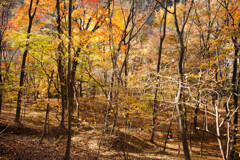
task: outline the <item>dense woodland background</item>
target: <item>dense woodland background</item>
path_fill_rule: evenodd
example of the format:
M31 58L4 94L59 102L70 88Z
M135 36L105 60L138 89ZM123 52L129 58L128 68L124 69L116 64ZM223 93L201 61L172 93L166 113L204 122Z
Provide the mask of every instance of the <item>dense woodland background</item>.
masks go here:
M240 79L239 51L240 25L240 0L234 0L24 0L0 0L0 109L0 159L132 159L174 159L178 157L188 159L239 159L240 146L238 130L239 126L238 122ZM173 134L173 139L168 139L168 134Z

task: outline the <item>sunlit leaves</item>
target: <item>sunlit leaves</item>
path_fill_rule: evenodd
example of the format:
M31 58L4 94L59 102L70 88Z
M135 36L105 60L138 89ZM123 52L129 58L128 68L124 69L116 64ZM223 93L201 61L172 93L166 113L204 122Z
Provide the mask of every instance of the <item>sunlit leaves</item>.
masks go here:
M37 52L43 53L47 53L53 51L55 48L56 50L56 43L52 37L47 35L39 35L41 34L34 35L33 33L29 34L28 34L24 31L16 32L18 31L10 31L8 32L8 36L7 38L13 43L11 43L13 47L19 48L22 51L24 51L27 46L30 53L34 52L39 53Z

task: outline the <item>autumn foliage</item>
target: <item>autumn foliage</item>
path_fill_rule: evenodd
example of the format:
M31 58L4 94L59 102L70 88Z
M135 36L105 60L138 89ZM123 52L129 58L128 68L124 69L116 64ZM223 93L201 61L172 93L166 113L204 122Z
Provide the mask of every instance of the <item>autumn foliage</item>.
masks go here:
M67 109L69 105L69 98L72 98L73 107L71 109L73 130L81 126L95 127L102 126L101 137L112 134L121 137L121 133L132 134L136 136L142 136L139 132L143 131L151 142L157 141L166 147L168 133L173 131L178 143L183 142L184 155L186 159L190 159L190 155L194 157L200 157L194 153L200 151L202 157L205 140L207 136L213 136L219 151L215 157L226 159L232 159L239 151L238 126L238 118L240 87L240 67L239 62L240 38L240 0L183 0L179 2L175 0L148 0L144 1L136 0L72 0L72 13L69 13L69 0L28 0L20 1L8 0L0 2L0 24L1 28L0 41L1 60L0 67L0 100L1 106L16 106L17 97L20 90L22 95L21 107L28 105L25 109L30 111L35 110L45 110L45 105L40 103L40 99L50 106L50 117L46 115L46 123L52 120L62 120L61 128L65 132ZM26 55L26 66L21 70L23 56ZM19 77L24 70L25 75L22 86ZM31 32L29 32L30 19L33 15L31 23ZM56 117L51 117L51 112L56 113ZM128 155L124 150L125 160ZM161 137L161 143L157 140ZM70 91L70 96L66 91ZM21 115L25 114L21 110Z

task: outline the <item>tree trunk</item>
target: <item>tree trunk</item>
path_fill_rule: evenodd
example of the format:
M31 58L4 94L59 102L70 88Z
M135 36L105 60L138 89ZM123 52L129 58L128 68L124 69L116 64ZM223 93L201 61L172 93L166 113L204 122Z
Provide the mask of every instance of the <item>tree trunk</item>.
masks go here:
M59 127L65 128L64 122L65 120L64 116L65 114L66 101L67 94L66 96L67 91L66 86L64 75L63 68L62 56L63 50L62 52L63 46L62 42L60 42L60 44L58 46L58 73L60 82L61 94L61 116L60 123ZM61 28L61 24L60 7L60 1L58 0L56 1L57 17L57 24L58 38L61 39L61 36L59 36L63 33Z
M2 82L3 84L2 77L2 66L1 68L2 64L2 39L0 42L0 113L1 115L2 107L2 101L3 89L3 85ZM3 38L1 37L0 37L1 39Z
M51 83L53 79L53 77L54 69L51 74L51 75L48 86L47 95L48 99L47 97L47 104L46 111L45 120L43 132L42 136L39 141L40 145L41 144L43 139L46 135L47 125L49 117L49 104L50 100L49 102L50 96L50 91ZM48 131L49 133L49 130Z
M229 117L227 117L227 134L226 138L227 142L226 149L226 158L229 159L230 151L229 153L230 149L230 139L231 141L230 135L231 121ZM230 113L229 102L229 100L226 104L226 113L229 114ZM229 99L230 101L231 96Z
M180 103L180 98L182 90L182 84L181 77L179 81L178 93L176 99L176 107L178 115L179 126L179 130L182 142L183 149L185 158L186 160L190 160L191 159L190 157L188 145L187 139L185 125L185 121L183 120L185 120L183 112L183 109Z
M76 60L79 55L80 51L80 48L78 48L74 56L73 61L71 73L71 81L72 83L70 92L73 94L75 89L74 90L75 84L76 71L77 69L78 61ZM73 103L74 97L74 96L71 96L71 100ZM74 108L72 106L72 112ZM77 96L76 97L77 99Z
M125 86L125 89L127 89L128 82L127 77L128 79L128 59L130 58L128 58L130 47L129 45L127 50L125 64L124 62L125 68L124 66L125 70L124 72L125 74L125 78L124 82Z
M24 52L22 60L21 69L20 78L19 87L17 102L17 106L15 118L14 122L20 123L20 115L21 109L22 93L22 89L24 82L25 70L26 60L28 52L28 48L29 44L27 42L26 46L26 50ZM36 1L36 5L32 15L31 11L32 13L32 10L33 0L30 1L30 2L28 14L29 21L27 33L29 34L31 33L32 23L37 10L37 6L39 2L39 0ZM30 38L28 34L27 39L29 39Z
M177 2L178 1L174 0L174 9L173 13L175 26L178 37L180 47L179 52L178 72L179 76L178 85L178 90L177 94L175 98L176 107L178 116L179 124L179 130L182 142L184 154L186 160L190 160L191 159L190 157L187 139L186 132L185 123L185 119L183 111L183 108L181 104L183 92L184 82L184 59L186 48L185 44L184 43L184 32L185 26L188 20L194 1L194 0L191 1L191 4L189 9L188 12L183 12L184 16L181 29L180 30L177 14L177 10L176 5L177 7ZM184 0L183 4L186 4L186 1Z
M215 104L216 118L216 126L217 138L219 146L219 147L223 160L226 160L226 157L224 153L222 143L220 138L221 136L220 134L219 121L218 117L219 118L218 110L219 104L218 106L219 101L219 100L218 98L218 103L216 104Z
M114 44L113 40L112 25L112 12L113 12L110 7L108 7L108 11L109 25L109 32L110 30L109 37L109 46L112 53L111 57L112 63L112 71L110 83L108 97L108 103L106 107L105 124L106 132L108 132L109 121L110 117L110 111L112 107L113 97L114 81L115 74L116 70L116 61L117 57L116 56ZM108 0L108 5L110 6L112 1L113 4L113 8L114 6L114 1L110 0Z
M197 129L196 131L197 123L198 113L199 107L199 103L197 103L196 106L194 113L194 117L193 128L193 132L196 133Z
M73 85L74 93L74 97L76 100L76 105L77 119L77 127L81 126L80 125L80 120L79 122L80 116L79 111L80 107L80 103L78 99L79 94L76 87L74 86Z
M163 19L161 20L160 27L160 34L164 34L162 35L160 35L160 40L158 54L157 72L157 83L155 87L154 102L153 106L152 121L152 130L151 135L150 142L154 143L155 126L156 122L155 122L157 118L156 112L158 105L157 96L158 98L158 91L160 86L159 81L159 75L161 66L161 62L163 46L163 42L165 38L166 28L167 9L167 2L165 2L165 7L166 7L165 11L163 15Z
M65 128L65 123L64 125L65 119L64 115L65 117L66 98L67 97L66 95L66 85L63 74L64 74L63 71L62 67L60 67L61 63L60 65L61 61L60 63L61 60L59 58L59 62L58 69L60 82L61 90L61 117L59 127Z
M201 140L200 151L200 156L202 159L203 152L203 148L204 136L205 138L204 133L206 132L202 132L201 136ZM205 125L205 117L203 114L203 119L202 128L206 130Z
M178 115L179 125L179 130L182 142L184 154L186 160L190 160L191 159L190 157L188 145L186 133L185 122L185 118L183 112L183 108L181 104L181 98L183 86L184 75L183 70L183 62L184 58L185 46L184 47L182 42L181 47L179 54L179 61L178 65L179 71L179 77L180 75L178 86L178 91L177 95L175 99L176 107Z
M157 115L156 109L157 107L157 90L156 88L154 100L154 104L152 106L153 111L152 112L152 128L150 142L153 143L154 143L155 130L156 126L155 128L156 124L155 126L156 123Z
M68 115L68 127L67 140L66 149L64 157L64 160L68 160L70 159L70 155L71 139L71 113L73 105L73 93L71 93L73 85L72 79L71 64L71 38L72 22L71 24L72 18L72 0L69 0L69 7L68 24L68 35L69 39L68 46L68 55L67 72L67 97Z
M114 77L112 72L112 74L110 84L110 86L108 96L108 102L106 106L106 110L105 121L105 132L108 132L109 121L110 117L110 111L112 107L112 93L113 85Z
M235 49L234 61L233 65L233 69L232 84L233 100L234 100L233 105L234 105L234 109L235 111L238 107L238 84L237 77L238 63L237 61L239 49L238 45L236 44L237 40L237 38L234 43ZM236 138L238 127L238 112L237 110L234 114L233 121L233 125L232 134L233 132L232 139L230 149L230 157L231 159L235 159L234 157L235 153L236 143Z
M196 106L194 113L193 127L193 132L196 133L197 132L196 128L197 126L198 112L199 108L199 104L197 101ZM199 97L200 96L199 89L198 91L198 102L200 100Z

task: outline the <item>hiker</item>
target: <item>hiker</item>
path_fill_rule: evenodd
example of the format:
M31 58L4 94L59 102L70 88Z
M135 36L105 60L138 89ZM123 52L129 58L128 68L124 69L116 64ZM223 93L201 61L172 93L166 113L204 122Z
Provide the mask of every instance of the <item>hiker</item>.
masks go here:
M168 139L173 139L173 136L171 130L168 135Z

